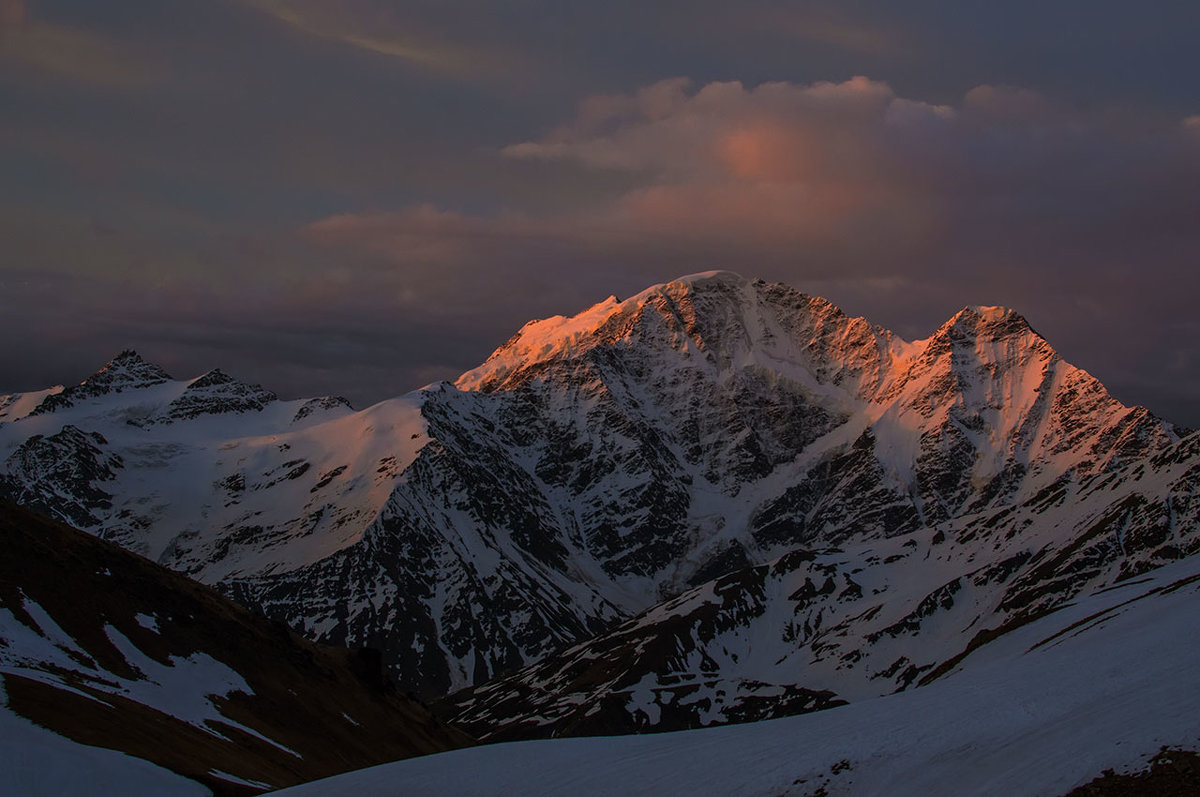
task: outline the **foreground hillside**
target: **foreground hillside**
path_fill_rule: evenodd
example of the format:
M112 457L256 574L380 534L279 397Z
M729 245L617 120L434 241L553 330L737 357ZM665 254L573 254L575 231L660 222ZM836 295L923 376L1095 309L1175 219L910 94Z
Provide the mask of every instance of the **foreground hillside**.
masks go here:
M480 797L497 794L546 795L713 795L747 797L794 795L919 796L934 794L1054 797L1090 783L1106 769L1139 770L1165 747L1194 750L1200 747L1200 669L1194 665L1200 649L1200 558L1192 558L1086 597L1011 632L994 644L963 659L947 677L923 688L802 716L702 730L649 735L501 743L386 765L283 791L288 797L394 797L410 794ZM1200 773L1186 771L1189 757L1179 756L1182 768L1145 779L1109 777L1080 794L1156 794L1155 785L1191 795L1200 785Z
M249 794L391 759L439 751L472 743L466 736L440 724L421 706L385 685L377 655L312 645L282 626L252 614L205 587L117 547L7 503L0 503L0 768L0 792L19 795L158 794Z

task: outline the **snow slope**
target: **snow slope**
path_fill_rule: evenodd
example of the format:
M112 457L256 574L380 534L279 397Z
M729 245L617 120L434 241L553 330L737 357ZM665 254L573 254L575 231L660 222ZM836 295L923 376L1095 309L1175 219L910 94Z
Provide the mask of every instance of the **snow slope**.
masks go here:
M7 709L3 688L0 684L0 774L0 783L5 794L22 797L91 797L98 794L126 795L130 797L186 797L210 795L210 791L200 784L143 760L113 750L79 744L36 725Z
M840 795L1061 795L1109 768L1138 768L1164 745L1195 749L1200 743L1200 671L1194 664L1200 649L1200 558L1194 557L1084 598L1015 630L966 659L948 677L923 688L796 717L695 731L635 736L565 739L497 744L376 767L278 792L282 795L382 797L411 793L464 797L502 794L543 795Z

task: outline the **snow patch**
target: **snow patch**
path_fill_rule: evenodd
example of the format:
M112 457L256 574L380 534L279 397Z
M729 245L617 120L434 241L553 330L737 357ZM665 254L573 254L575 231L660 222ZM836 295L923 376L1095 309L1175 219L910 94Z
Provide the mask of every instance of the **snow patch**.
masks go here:
M159 633L158 620L156 615L139 613L135 615L135 622L142 627L155 633Z

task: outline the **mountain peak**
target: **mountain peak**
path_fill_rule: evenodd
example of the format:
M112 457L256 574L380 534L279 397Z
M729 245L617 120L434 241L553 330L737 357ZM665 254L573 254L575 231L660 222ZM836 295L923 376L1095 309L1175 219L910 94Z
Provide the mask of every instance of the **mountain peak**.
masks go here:
M74 406L76 402L105 395L162 384L170 380L171 376L162 368L146 361L134 349L125 349L111 359L97 371L77 385L67 388L59 393L48 396L29 414L33 415L57 411L63 408Z
M235 382L234 378L225 373L219 368L215 368L198 377L189 383L187 390L200 389L221 385L231 384Z
M1029 333L1041 338L1024 317L1012 309L1003 306L969 305L957 312L935 333L935 337L949 335L955 336L964 334L972 338L997 340Z
M733 286L740 286L750 283L749 279L735 272L724 270L711 270L682 276L664 284L673 285L697 286L705 284L717 284Z
M148 379L162 381L166 381L171 379L170 375L162 368L146 360L134 349L125 349L112 358L94 374L86 379L80 384L86 384L98 381L102 375L112 374L114 378Z
M144 358L141 357L135 349L124 349L106 363L106 367L121 363L145 362Z
M216 368L192 380L182 395L170 404L159 421L168 422L193 419L202 415L215 415L256 411L261 411L267 405L277 400L277 395L257 384L244 383Z
M701 353L727 365L736 360L743 365L760 354L799 361L847 355L848 349L857 347L868 360L890 345L891 334L860 318L850 318L828 300L800 292L787 286L748 278L731 271L717 270L691 274L649 287L624 301L612 296L574 316L558 316L528 322L481 365L461 375L455 384L459 389L491 391L543 376L552 361L572 360L598 346L617 345L648 353L656 350Z
M628 301L638 307L653 301L658 297L667 296L674 297L712 291L737 291L746 289L753 281L737 273L725 270L712 270L682 276L663 283L652 285L634 296Z

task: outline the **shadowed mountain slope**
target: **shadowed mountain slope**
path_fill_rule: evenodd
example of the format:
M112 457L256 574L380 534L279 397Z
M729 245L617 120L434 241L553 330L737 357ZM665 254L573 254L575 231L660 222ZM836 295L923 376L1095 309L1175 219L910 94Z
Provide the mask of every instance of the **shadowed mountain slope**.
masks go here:
M401 695L385 682L379 656L368 651L327 648L303 640L282 625L254 615L204 586L103 541L8 503L0 503L0 672L8 710L79 744L115 749L142 758L203 784L218 794L250 794L396 758L436 752L473 743L469 737L436 721L422 705ZM20 751L25 738L5 739L5 744ZM30 746L26 757L37 757L37 748Z

